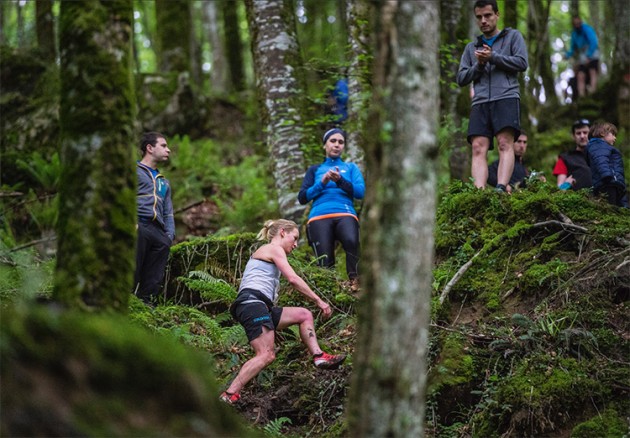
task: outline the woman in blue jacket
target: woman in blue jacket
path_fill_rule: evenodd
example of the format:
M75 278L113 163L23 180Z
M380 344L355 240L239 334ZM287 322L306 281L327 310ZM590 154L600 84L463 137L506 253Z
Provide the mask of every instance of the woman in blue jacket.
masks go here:
M346 135L344 131L338 128L333 128L324 133L323 140L326 157L323 163L309 167L305 175L298 197L299 202L303 205L313 201L308 218L307 233L308 240L314 251L320 265L324 267L333 267L335 263L335 242L340 241L346 254L346 270L349 279L353 281L358 277L358 266L360 245L359 240L359 220L353 204L354 199L363 199L365 192L365 182L360 170L354 163L344 162L341 158L345 145Z
M591 169L594 193L598 195L602 194L605 195L609 203L615 205L622 207L627 207L626 194L626 186L622 156L621 152L613 146L616 140L617 129L615 125L611 123L597 123L591 127L589 134L590 139L587 148L587 160Z

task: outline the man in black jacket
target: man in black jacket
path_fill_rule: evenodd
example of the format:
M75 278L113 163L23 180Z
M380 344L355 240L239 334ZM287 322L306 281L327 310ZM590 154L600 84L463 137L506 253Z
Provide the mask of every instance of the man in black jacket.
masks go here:
M590 121L586 119L578 119L572 126L572 133L575 143L575 148L570 151L560 154L553 170L553 175L557 176L557 185L560 189L565 190L570 189L577 190L592 187L592 181L591 170L586 160L586 149L588 142L588 135L590 127Z

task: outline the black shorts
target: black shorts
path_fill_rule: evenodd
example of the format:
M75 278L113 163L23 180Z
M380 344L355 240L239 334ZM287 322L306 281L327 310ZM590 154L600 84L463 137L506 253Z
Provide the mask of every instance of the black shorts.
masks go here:
M589 70L596 70L596 72L599 68L599 60L597 59L592 59L594 60L590 60L586 63L578 65L578 71L586 73L589 73Z
M515 140L520 136L520 100L516 98L511 98L490 102L473 105L471 110L469 124L467 141L472 144L472 138L478 136L486 137L490 139L490 150L494 149L493 140L497 133L506 128L513 128Z
M283 309L282 307L272 307L270 311L266 304L262 302L254 302L252 303L245 303L237 304L234 309L233 314L235 318L244 328L249 341L253 341L262 334L262 326L266 327L271 330L275 331L279 323Z

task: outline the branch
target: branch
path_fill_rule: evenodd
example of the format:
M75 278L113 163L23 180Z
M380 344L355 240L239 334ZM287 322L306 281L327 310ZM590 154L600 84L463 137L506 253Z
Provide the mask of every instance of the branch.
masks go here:
M442 305L448 294L452 288L459 280L470 267L475 259L479 256L483 249L475 254L472 258L461 267L447 284L441 294L438 302Z
M56 240L56 236L52 236L47 238L35 240L19 246L11 248L8 252L9 253L15 252L41 243L50 242L48 241Z
M206 201L205 197L203 200L192 203L186 206L180 208L174 211L174 214L177 214L185 211L200 205Z
M545 227L549 225L553 225L558 226L563 229L568 229L584 233L588 233L587 229L581 226L575 225L571 223L567 223L555 220L546 221L537 223L531 226L535 228Z
M24 193L20 192L0 192L0 198L11 197L19 197L24 195Z

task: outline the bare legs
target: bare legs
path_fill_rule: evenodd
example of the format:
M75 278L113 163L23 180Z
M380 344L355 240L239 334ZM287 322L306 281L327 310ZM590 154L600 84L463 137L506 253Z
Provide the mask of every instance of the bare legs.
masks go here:
M515 158L513 149L514 139L514 132L512 128L506 128L496 134L499 154L499 164L497 174L497 183L507 187L513 171ZM472 137L472 160L471 173L476 187L481 188L485 188L488 178L488 172L487 155L490 144L490 138L481 136Z
M255 356L247 361L241 368L237 376L232 382L227 390L229 394L239 393L245 385L259 373L263 369L275 360L274 344L275 336L275 332L263 326L262 329L263 333L257 338L250 342L250 344L254 350ZM281 330L291 325L298 324L301 338L312 355L316 355L322 353L317 341L315 333L313 315L308 309L300 307L284 307L277 329Z

